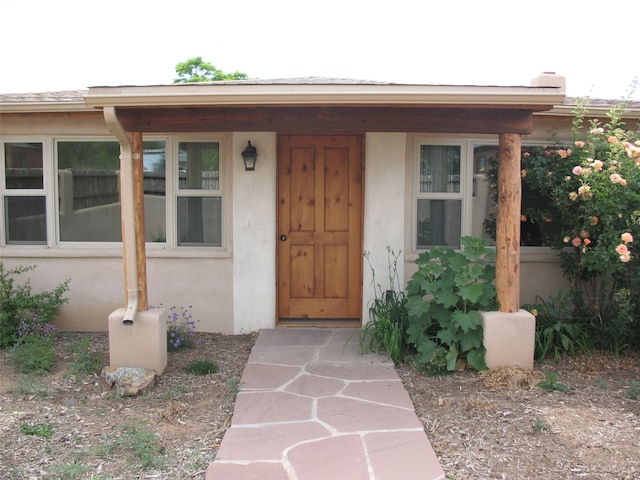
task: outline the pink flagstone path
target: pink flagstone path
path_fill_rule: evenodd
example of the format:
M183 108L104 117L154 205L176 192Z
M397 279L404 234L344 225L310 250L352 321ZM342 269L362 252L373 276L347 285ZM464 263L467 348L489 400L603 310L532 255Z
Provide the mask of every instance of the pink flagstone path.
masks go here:
M242 376L231 425L224 437L215 461L209 465L205 480L435 480L446 478L392 362L387 357L371 354L359 355L358 329L277 328L260 332Z

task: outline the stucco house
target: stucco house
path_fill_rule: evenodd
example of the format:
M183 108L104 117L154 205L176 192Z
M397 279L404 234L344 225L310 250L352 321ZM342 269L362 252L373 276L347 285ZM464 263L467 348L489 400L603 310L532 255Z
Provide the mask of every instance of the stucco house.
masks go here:
M379 284L386 285L387 247L402 252L398 268L401 278L410 278L418 252L436 245L458 246L461 235L484 236L484 220L494 208L483 172L488 159L500 153L514 168L510 178L514 195L504 221L519 230L519 175L520 145L546 145L555 139L571 140L571 108L565 97L565 78L543 73L526 86L466 86L410 85L317 78L266 81L254 80L156 86L93 87L80 91L0 95L0 206L0 260L8 266L35 264L33 287L49 288L70 276L69 304L64 305L58 326L64 330L106 331L109 317L119 307L144 311L150 306L190 306L199 331L233 334L286 325L359 325L367 320L367 304L374 296L372 273L362 257L369 250ZM517 311L520 304L555 292L563 281L555 254L545 246L523 246L497 236L499 294L505 312ZM248 146L255 147L255 167L246 166L242 154ZM593 115L605 115L607 107L591 109Z

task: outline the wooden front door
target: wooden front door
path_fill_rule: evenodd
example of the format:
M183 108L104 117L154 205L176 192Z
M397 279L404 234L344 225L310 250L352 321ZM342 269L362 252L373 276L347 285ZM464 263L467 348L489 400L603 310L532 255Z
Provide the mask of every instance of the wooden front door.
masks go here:
M362 235L363 213L363 140L361 136L351 135L336 136L280 135L278 141L278 152L277 287L278 325L360 325L362 308Z

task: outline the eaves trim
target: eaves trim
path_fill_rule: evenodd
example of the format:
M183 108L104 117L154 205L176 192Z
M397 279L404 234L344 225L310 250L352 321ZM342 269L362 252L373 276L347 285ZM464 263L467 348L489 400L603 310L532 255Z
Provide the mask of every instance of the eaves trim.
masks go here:
M90 112L96 109L83 102L8 102L6 103L0 103L0 113L53 113L57 112L61 113L84 112Z
M98 108L107 106L122 107L194 106L233 105L243 106L276 105L406 105L509 106L546 106L563 103L565 96L561 88L553 87L474 87L470 88L458 87L351 85L330 86L322 85L272 85L267 88L263 85L240 86L234 85L222 86L202 86L198 88L172 90L166 87L92 87L85 99L87 105Z
M536 112L533 115L539 116L574 117L574 111L577 105L555 105L551 110ZM585 116L592 118L605 118L610 111L613 105L608 105L604 106L587 106L585 109ZM623 119L640 119L640 108L630 107L623 111L622 116Z

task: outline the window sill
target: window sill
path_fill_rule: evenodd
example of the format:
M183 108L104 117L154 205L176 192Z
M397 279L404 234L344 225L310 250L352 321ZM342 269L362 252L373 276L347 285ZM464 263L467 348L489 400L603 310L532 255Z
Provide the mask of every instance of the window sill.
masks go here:
M52 248L38 245L29 246L23 245L18 246L10 245L0 247L1 257L6 258L122 258L122 247L120 243L113 245L91 246L87 245L79 246L61 246ZM205 247L191 247L163 248L155 245L151 247L147 246L146 253L146 258L231 258L233 252L229 249L225 249Z

